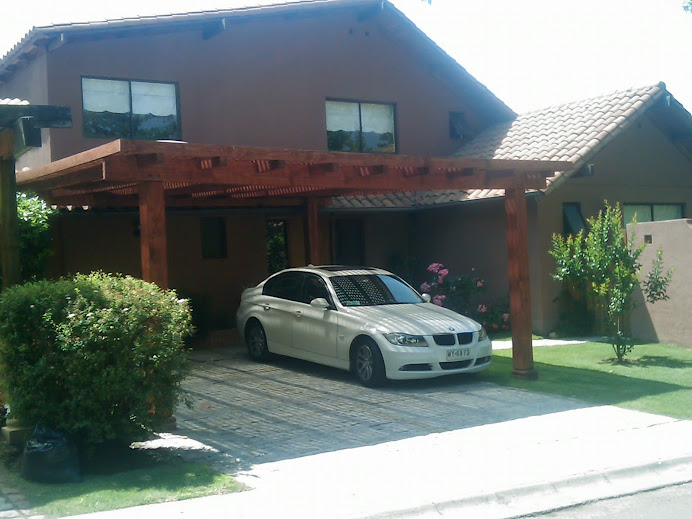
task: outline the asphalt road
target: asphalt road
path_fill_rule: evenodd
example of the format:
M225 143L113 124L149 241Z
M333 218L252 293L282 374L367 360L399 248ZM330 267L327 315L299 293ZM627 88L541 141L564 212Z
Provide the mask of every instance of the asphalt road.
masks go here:
M680 519L686 519L692 516L692 483L688 483L622 497L610 499L587 504L539 516L542 519Z

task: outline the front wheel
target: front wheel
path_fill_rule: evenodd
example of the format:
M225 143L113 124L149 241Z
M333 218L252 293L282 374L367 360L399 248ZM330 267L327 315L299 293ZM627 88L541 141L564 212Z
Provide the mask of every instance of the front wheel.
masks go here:
M256 361L267 361L269 354L265 332L260 322L254 321L248 325L248 328L246 332L246 343L250 357Z
M353 371L361 383L367 387L381 387L385 382L386 378L384 362L380 351L376 344L370 340L364 340L355 347L353 359Z

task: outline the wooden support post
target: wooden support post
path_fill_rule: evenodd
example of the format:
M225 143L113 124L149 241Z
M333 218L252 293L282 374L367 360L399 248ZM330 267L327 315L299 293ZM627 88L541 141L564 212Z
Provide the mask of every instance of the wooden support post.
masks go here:
M153 282L163 289L168 288L167 242L166 233L165 194L163 183L159 182L141 182L139 186L139 203L142 276L145 281Z
M307 199L306 206L306 216L305 220L307 224L307 242L308 240L307 254L309 263L316 265L320 265L319 242L319 229L318 208L319 206L317 198L312 197Z
M16 188L15 165L14 159L6 159L0 158L0 257L2 265L2 287L5 289L19 283L21 278L18 237L18 220L16 198Z
M528 230L526 199L524 188L521 186L505 189L505 207L507 222L508 268L510 291L510 307L512 323L513 375L517 377L533 379L537 378L537 373L534 367L532 345L532 329L529 275Z

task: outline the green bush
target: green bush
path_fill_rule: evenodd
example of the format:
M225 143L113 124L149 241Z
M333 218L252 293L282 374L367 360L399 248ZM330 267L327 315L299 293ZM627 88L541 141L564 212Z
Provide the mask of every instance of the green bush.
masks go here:
M11 406L12 416L29 425L42 424L60 429L87 450L100 443L114 438L135 439L161 427L182 396L180 384L188 368L184 339L192 332L188 301L178 299L174 291L163 291L154 285L134 278L94 273L56 281L39 281L13 287L0 296L0 362L2 393Z
M50 227L51 221L56 212L42 199L31 193L17 193L18 231L18 236L21 274L23 280L45 277L46 264L51 254L51 237Z

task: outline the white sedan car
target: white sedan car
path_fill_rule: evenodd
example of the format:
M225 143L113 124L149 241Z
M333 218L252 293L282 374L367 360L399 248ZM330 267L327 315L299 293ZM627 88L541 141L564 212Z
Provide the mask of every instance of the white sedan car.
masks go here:
M386 379L406 379L435 377L450 374L483 371L491 365L492 345L483 327L471 319L431 303L428 296L422 297L408 284L390 272L374 268L332 266L310 267L283 270L273 275L258 285L243 292L237 315L237 326L252 359L264 361L271 352L353 371L363 385L373 387L382 385Z

